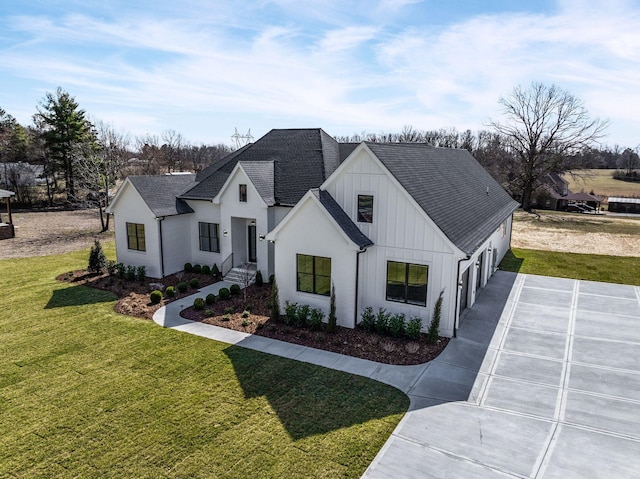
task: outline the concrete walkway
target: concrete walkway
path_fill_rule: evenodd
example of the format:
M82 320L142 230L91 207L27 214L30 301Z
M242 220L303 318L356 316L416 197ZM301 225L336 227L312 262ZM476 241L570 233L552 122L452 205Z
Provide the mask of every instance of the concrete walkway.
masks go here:
M364 478L497 477L575 478L590 477L637 477L640 470L640 289L636 287L496 272L474 306L466 312L458 334L436 360L417 366L392 366L345 356L186 320L179 316L180 309L192 305L193 296L171 303L154 314L154 321L164 326L261 351L368 377L394 386L405 392L412 399L410 409L365 473ZM202 289L198 295L203 296L228 284L219 283Z

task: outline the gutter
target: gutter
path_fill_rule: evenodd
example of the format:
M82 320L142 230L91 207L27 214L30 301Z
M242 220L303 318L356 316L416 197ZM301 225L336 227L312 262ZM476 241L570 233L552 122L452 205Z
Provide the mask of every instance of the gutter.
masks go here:
M456 292L454 308L455 308L454 323L453 333L453 337L457 337L457 330L459 326L460 312L459 301L461 289L460 280L460 267L462 261L467 261L472 257L468 253L467 256L458 260L456 282L456 286L455 288Z

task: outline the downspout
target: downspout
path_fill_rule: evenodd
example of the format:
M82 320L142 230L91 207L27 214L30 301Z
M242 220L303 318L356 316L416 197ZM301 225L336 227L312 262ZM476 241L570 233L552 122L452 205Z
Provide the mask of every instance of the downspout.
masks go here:
M460 267L462 261L467 261L472 257L468 254L467 256L458 260L456 281L455 284L455 288L456 292L454 308L455 308L454 323L453 333L453 337L457 337L457 330L459 326L460 309L459 302L461 288L460 281Z
M165 217L164 216L159 218L159 245L160 249L161 269L161 277L164 278L165 274L164 260L163 247L162 223Z
M354 329L357 325L358 311L358 306L359 284L359 260L360 254L365 252L366 248L360 250L356 252L356 264L355 287L354 311Z

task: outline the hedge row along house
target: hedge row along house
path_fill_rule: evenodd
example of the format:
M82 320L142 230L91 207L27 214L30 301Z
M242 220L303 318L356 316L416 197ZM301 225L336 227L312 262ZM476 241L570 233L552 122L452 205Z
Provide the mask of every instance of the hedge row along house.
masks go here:
M224 276L237 274L239 269L260 270L265 277L275 273L282 307L287 300L329 311L331 288L335 290L338 325L355 328L364 307L384 308L389 312L422 317L425 329L440 291L445 291L440 333L452 337L463 310L471 305L510 247L512 216L518 205L466 150L438 148L423 144L338 143L321 129L275 129L195 175L137 176L127 178L107 211L114 215L118 262L145 266L149 276L160 278L181 270L186 262L219 266Z

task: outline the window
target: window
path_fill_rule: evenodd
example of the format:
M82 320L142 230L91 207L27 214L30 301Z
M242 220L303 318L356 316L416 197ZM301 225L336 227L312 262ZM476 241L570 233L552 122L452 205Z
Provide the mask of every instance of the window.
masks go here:
M247 185L245 184L240 184L239 187L239 201L242 202L247 202Z
M400 302L417 305L426 306L428 275L428 266L422 265L388 261L387 264L387 276L386 299L390 301Z
M357 221L364 223L373 223L373 195L358 195L358 204Z
M297 290L303 292L313 293L315 294L329 296L331 287L331 259L326 257L321 257L298 254L296 255L297 263Z
M144 224L126 223L128 240L128 248L134 250L142 251L146 251L145 232L144 228Z
M214 223L199 222L199 245L201 251L218 252L220 251L219 246L219 225Z

